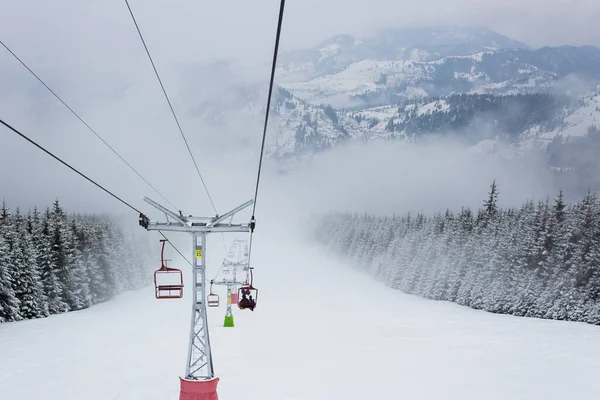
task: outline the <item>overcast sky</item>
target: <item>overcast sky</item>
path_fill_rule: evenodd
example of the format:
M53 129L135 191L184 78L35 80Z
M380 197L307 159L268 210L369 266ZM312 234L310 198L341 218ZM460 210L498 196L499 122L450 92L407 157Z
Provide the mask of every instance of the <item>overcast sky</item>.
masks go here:
M304 0L287 2L281 49L311 46L337 33L365 34L379 27L428 24L483 25L536 47L545 45L584 44L600 45L600 31L597 24L600 19L600 3L595 0L424 0L417 1L389 0L349 1L344 0ZM130 0L152 52L158 57L171 57L179 61L218 57L233 57L253 55L267 55L272 47L279 4L278 0L256 0L252 1ZM31 51L39 57L57 53L72 58L84 48L98 52L97 58L108 62L104 58L116 54L140 51L124 0L87 1L67 0L4 0L0 17L0 34L2 39Z
M145 54L123 0L84 1L78 0L4 0L0 9L0 38L22 58L125 157L159 188L170 193L179 207L210 208ZM378 28L411 25L483 25L533 46L572 44L590 44L600 46L600 5L597 0L454 0L386 1L296 0L287 3L280 50L312 46L339 32L365 36ZM210 82L192 74L182 82L181 68L220 58L236 58L268 63L272 53L279 0L256 0L252 1L130 0L131 5L177 111L185 110L190 96L200 98ZM0 48L0 116L138 206L143 206L142 196L157 197L35 81L4 49ZM80 209L108 204L105 195L19 138L0 128L0 196L12 203L45 204L53 197L67 198ZM182 111L182 124L210 188L214 189L220 211L250 198L257 160L257 153L242 158L215 151L221 132L208 131ZM260 127L251 127L239 121L239 131L256 130L253 139L260 140ZM243 173L225 174L228 168L239 168ZM231 196L240 187L249 195ZM265 69L263 78L267 80L269 71Z

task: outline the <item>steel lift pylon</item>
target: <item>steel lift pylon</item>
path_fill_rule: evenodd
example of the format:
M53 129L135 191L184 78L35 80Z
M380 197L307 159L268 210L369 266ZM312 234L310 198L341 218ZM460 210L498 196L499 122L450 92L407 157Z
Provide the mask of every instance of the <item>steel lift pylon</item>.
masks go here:
M223 327L234 327L234 319L232 309L232 304L238 304L238 294L236 290L238 286L247 285L249 281L247 276L246 281L237 281L237 272L238 268L242 268L244 270L248 270L248 244L246 240L235 239L228 255L224 260L223 263L222 271L228 271L232 273L232 277L223 278L221 281L211 281L211 284L225 286L227 291L226 310ZM237 261L230 260L231 256L235 256L237 250ZM244 245L242 249L242 244Z
M234 215L252 204L253 199L220 216L206 217L183 216L181 212L178 214L145 197L145 201L165 214L167 222L151 222L144 214L140 215L140 225L150 231L167 231L188 233L192 236L193 252L192 272L193 276L193 294L190 336L185 377L180 379L180 400L217 400L218 396L216 391L219 378L215 376L213 367L206 308L206 237L212 233L244 233L253 231L256 222L252 219L248 224L240 223L236 224L232 223ZM227 218L229 222L223 223Z

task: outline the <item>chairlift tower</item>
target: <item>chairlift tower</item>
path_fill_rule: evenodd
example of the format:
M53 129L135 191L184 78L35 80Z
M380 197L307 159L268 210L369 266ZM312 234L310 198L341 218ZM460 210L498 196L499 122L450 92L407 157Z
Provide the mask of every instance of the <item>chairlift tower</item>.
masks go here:
M251 232L254 228L255 222L233 224L232 221L235 214L254 203L253 199L220 216L206 217L183 216L180 210L178 214L145 197L146 202L165 214L167 222L149 221L145 215L140 214L140 225L150 231L167 231L188 233L192 236L193 260L192 266L193 280L193 295L189 343L185 377L180 379L180 399L192 400L203 399L208 395L213 394L212 398L216 398L216 388L219 379L215 377L213 366L207 318L206 301L206 237L212 233L244 233ZM222 222L229 218L229 222Z
M230 271L231 267L232 278L228 278L224 277L221 281L211 281L211 284L223 286L226 286L227 292L226 312L224 320L224 327L234 327L234 321L232 309L232 304L237 304L238 300L237 286L245 285L249 284L248 277L245 282L237 281L237 269L240 267L247 271L248 261L248 246L246 240L235 239L232 248L223 262L223 271ZM237 250L238 261L234 261L227 260L231 255L236 256L233 250ZM243 256L242 256L240 243L245 243Z

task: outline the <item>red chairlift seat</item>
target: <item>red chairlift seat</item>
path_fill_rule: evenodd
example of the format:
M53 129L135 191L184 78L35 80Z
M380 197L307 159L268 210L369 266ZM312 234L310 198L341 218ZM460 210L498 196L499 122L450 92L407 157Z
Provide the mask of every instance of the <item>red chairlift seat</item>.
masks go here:
M238 293L238 297L237 302L238 308L242 310L249 309L253 311L256 306L258 295L258 290L252 286L253 275L252 274L252 268L249 268L250 272L250 277L249 284L243 285L239 288Z
M207 303L208 307L218 307L219 305L219 298L218 294L213 293L212 290L212 281L211 283L209 296L208 294L207 299Z
M161 240L162 244L161 257L161 268L154 272L155 297L158 299L175 299L183 297L183 275L181 270L174 268L170 268L166 266L164 258L164 249L166 240Z

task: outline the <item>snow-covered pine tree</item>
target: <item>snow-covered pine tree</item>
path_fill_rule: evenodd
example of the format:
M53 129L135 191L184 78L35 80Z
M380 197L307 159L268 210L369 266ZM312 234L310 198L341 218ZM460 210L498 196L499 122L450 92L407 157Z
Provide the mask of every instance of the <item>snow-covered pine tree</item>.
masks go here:
M572 206L565 204L562 190L552 206L548 200L538 202L528 201L518 210L513 209L503 210L497 206L498 192L494 182L487 200L474 219L471 211L465 208L455 217L450 211L443 214L393 217L336 213L326 217L326 226L319 227L319 237L323 243L343 254L350 263L357 263L393 287L428 298L453 301L463 305L500 313L547 318L582 321L600 325L600 210L600 205L591 192L579 203Z
M487 199L484 203L484 210L483 208L484 218L487 220L495 216L498 211L498 197L499 195L495 179L490 187L490 191Z
M59 277L59 272L56 264L53 247L53 240L52 215L50 208L46 208L43 219L41 222L41 232L36 244L38 256L38 262L41 270L42 282L44 288L44 292L47 298L49 310L51 314L56 314L64 312L68 310L68 306L63 299L62 295L64 291L64 286Z
M105 226L99 224L93 227L92 252L92 256L88 261L88 269L90 272L90 286L93 304L105 301L111 298L116 294L115 286L115 279L111 269L112 253L109 247L110 245L108 234Z
M42 222L40 214L37 208L34 208L34 210L28 214L26 231L27 235L27 253L32 255L31 263L32 261L39 283L40 297L41 299L39 305L39 315L36 317L46 317L50 315L48 299L45 293L42 277L43 271L42 262L42 258L39 253L40 247L36 244L42 240Z
M23 318L30 319L48 316L48 310L47 299L44 293L40 274L36 263L35 248L31 236L28 232L27 222L17 207L14 216L15 242L12 253L12 260L14 273L13 280L13 289L20 303L20 312Z
M17 238L14 220L10 214L9 210L4 202L0 211L0 235L2 235L6 245L6 250L3 254L4 258L3 262L7 273L8 281L11 284L10 291L15 298L8 301L16 305L16 310L9 306L7 313L10 312L10 317L6 320L13 321L18 321L23 319L20 309L20 302L14 290L18 276L18 272L15 263L15 255L17 244Z
M57 276L61 284L62 290L60 294L67 307L61 311L79 310L79 304L77 290L77 283L74 278L73 263L72 239L67 218L58 200L55 200L51 213L52 255L53 261L56 267Z
M87 308L92 305L92 299L89 286L90 282L86 262L84 258L84 249L86 245L86 240L83 228L77 220L71 220L71 236L70 252L72 255L72 262L70 268L72 280L70 286L73 296L73 302L70 306L72 310L77 310Z
M17 209L13 217L4 203L0 211L0 322L14 321L26 318L36 318L88 307L95 303L107 300L125 290L136 289L151 282L151 273L148 262L148 242L125 232L110 216L67 215L57 201L41 215L36 208L25 217Z
M3 235L4 225L0 223L0 323L20 320L19 302L15 295L12 284L12 279L9 273L9 269L12 262L9 250L9 246Z

